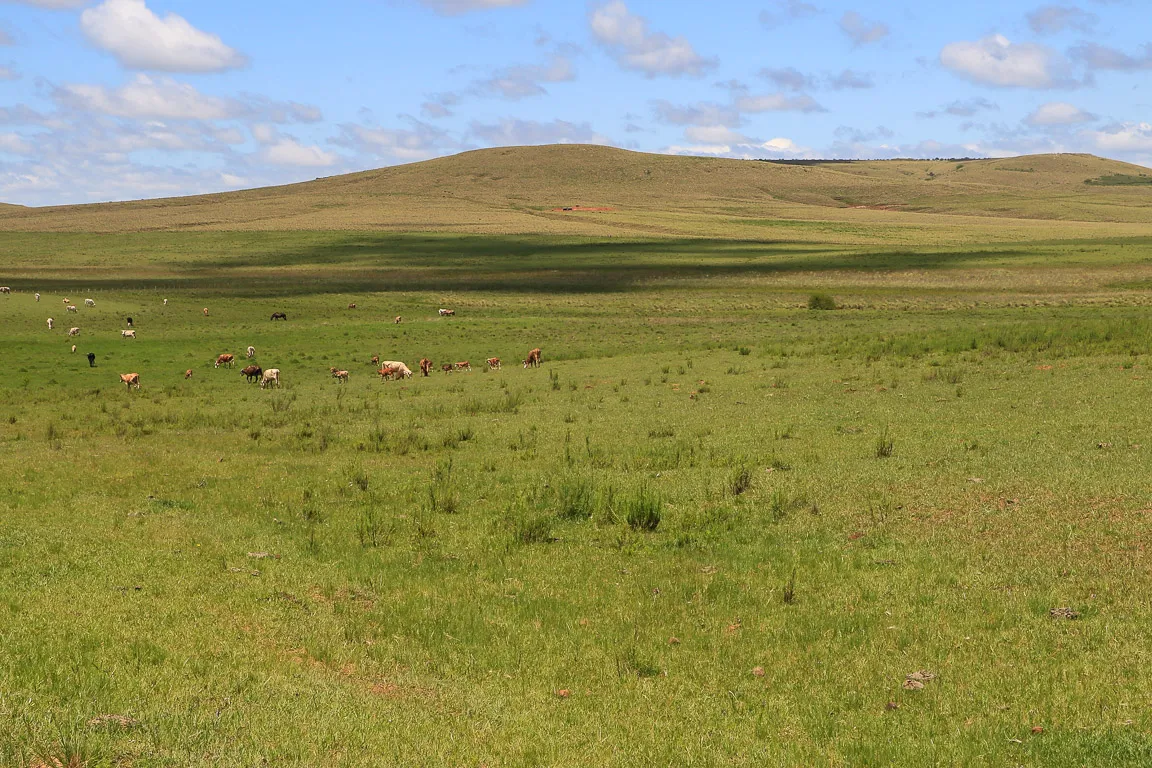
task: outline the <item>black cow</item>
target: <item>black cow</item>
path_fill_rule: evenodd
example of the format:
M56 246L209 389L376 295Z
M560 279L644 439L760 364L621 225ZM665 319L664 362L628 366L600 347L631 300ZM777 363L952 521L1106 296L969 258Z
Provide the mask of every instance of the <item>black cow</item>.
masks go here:
M285 313L281 312L276 312L271 315L271 320L286 320L287 318Z
M94 353L88 352L87 356L90 367L95 367L95 362L96 356Z

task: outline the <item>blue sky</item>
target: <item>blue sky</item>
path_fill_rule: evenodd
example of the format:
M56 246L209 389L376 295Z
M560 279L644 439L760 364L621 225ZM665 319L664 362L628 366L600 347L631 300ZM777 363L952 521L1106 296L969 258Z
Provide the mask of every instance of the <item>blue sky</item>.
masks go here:
M0 0L0 201L40 205L192 194L303 180L498 145L592 142L654 152L761 158L999 156L1039 152L1087 152L1152 166L1152 24L1140 0L926 3L803 0L672 2L664 0L330 0Z

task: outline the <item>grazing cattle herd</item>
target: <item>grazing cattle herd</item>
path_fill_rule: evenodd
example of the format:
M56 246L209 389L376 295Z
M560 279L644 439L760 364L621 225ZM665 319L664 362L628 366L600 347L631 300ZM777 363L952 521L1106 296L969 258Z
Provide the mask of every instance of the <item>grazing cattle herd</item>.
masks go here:
M398 380L411 378L414 372L402 361L381 361L375 354L370 360L382 380ZM251 364L240 372L250 383L258 381L261 389L280 386L280 368L262 369L259 365ZM473 368L468 360L441 364L441 370L445 373L463 371L470 372ZM541 348L533 348L523 362L525 368L535 368L542 364ZM120 379L128 390L141 388L139 373L120 374ZM215 358L214 367L234 367L237 357L231 353L221 353ZM330 375L340 383L347 383L350 376L349 371L330 366ZM428 377L435 366L429 358L425 357L418 362L423 377ZM127 317L128 329L121 330L121 338L136 340L136 332L133 328L133 318ZM486 370L502 370L500 357L490 357L485 360ZM68 312L79 312L78 307L72 304L70 298L63 298L62 302ZM456 316L453 309L440 308L437 313L441 317ZM286 312L275 312L270 315L270 320L287 320ZM250 360L256 356L255 346L247 346L246 357ZM95 367L96 355L89 351L86 356L90 367ZM74 338L80 334L80 327L71 327L66 335ZM95 300L87 297L83 302L86 307L95 307ZM0 294L11 295L11 287L0 287ZM184 374L185 380L192 379L193 369L187 369ZM50 317L46 321L50 331L54 329L54 319ZM205 307L201 310L205 317L209 317L209 310ZM402 320L401 316L395 316L394 323L399 324ZM347 308L356 309L356 303L350 303ZM35 292L35 300L39 302L41 295ZM168 300L163 298L163 306L168 306ZM73 344L72 353L77 350Z

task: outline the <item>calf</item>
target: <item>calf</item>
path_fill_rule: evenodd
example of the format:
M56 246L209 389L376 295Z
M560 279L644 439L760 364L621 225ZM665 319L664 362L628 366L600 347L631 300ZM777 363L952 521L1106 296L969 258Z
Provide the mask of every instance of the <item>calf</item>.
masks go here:
M215 367L218 368L225 364L230 367L234 366L235 359L233 354L226 353L218 356L215 362Z
M501 369L501 360L497 357L486 359L486 363L489 368L497 370Z
M541 356L542 352L540 348L535 348L529 352L528 358L524 362L524 368L537 367L541 364Z
M421 358L419 365L423 375L426 377L430 375L430 372L433 368L433 362L426 358Z
M127 317L126 320L128 327L131 328L133 327L133 318L131 317Z
M129 338L136 339L136 332L133 330L122 330L122 338Z
M96 354L90 352L86 354L90 367L95 367Z
M402 321L402 317L400 316L396 316L394 320L395 325L396 324L400 324Z
M66 307L66 311L71 313L75 313L78 312L78 308L74 305L67 305Z
M341 383L347 383L349 376L349 372L345 370L338 370L334 368L330 368L331 375Z
M446 316L454 316L454 310L442 308L438 310L439 316L443 317Z
M270 387L274 385L278 388L280 385L279 375L280 373L279 369L268 369L263 372L260 384L261 390L267 386Z
M129 373L127 374L120 374L120 380L125 384L127 389L134 388L138 390L140 389L139 373Z
M281 312L275 312L271 315L270 319L274 321L277 320L286 320L287 318L285 313Z
M470 372L471 370L470 361L461 361L453 364L456 370L466 370Z
M399 372L398 368L390 366L382 366L377 372L381 377L382 380L395 378Z
M242 375L246 377L249 383L253 383L259 380L262 376L263 372L262 368L256 365L250 365L241 370Z
M203 315L203 316L208 317L209 315L209 311L206 307L202 309Z
M455 369L454 365L450 363L441 365L441 371L447 374L453 372Z
M251 359L255 357L256 352L254 346L248 346L246 353L247 358Z
M90 298L86 298L84 302L86 306L90 307L94 307L96 305L95 304L94 300Z
M184 376L185 380L192 378L193 373L193 369L187 369Z
M80 331L79 327L72 327L68 332L68 336L73 337L79 335Z
M348 309L353 310L357 308L357 307L356 303L349 303L348 305Z
M379 364L379 357L374 355L371 359L370 363L374 366L378 366Z

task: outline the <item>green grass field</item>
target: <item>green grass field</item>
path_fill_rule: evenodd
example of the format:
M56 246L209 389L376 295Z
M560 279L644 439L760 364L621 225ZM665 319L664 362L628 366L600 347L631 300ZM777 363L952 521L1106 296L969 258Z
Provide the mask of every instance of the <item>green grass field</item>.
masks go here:
M0 766L520 766L524 765L1139 766L1152 764L1152 675L1149 670L1152 410L1152 234L1147 225L1024 224L925 220L926 243L869 210L854 231L838 218L779 228L766 216L761 237L713 236L723 221L710 218L705 238L316 231L0 234L6 295L0 304ZM474 371L384 383L373 373L369 358L472 362ZM281 369L283 388L263 391L238 373L250 343L261 366ZM545 365L525 371L518 361L539 345ZM837 310L807 309L813 293L833 297ZM222 351L238 355L237 368L212 368ZM143 389L128 392L118 378L138 371ZM347 385L329 377L330 365L352 372ZM130 314L139 339L119 337Z

